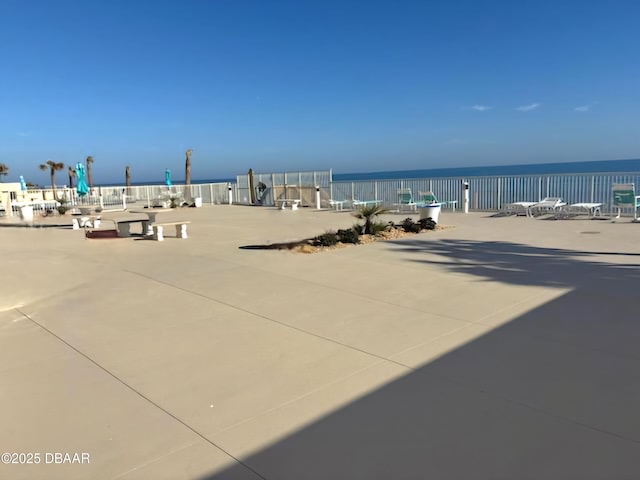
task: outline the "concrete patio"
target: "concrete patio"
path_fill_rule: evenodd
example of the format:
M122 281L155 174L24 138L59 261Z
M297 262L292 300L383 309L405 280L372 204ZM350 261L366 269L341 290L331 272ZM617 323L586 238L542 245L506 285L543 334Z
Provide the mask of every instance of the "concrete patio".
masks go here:
M426 479L637 479L640 471L640 352L640 306L640 224L581 219L552 221L519 217L492 218L487 214L442 213L441 223L455 228L310 255L270 250L246 250L238 247L295 240L351 225L357 221L346 212L219 206L177 210L166 217L191 221L188 240L167 237L163 243L133 238L90 240L69 228L13 228L7 218L0 219L2 290L0 297L0 452L41 453L43 462L36 465L0 464L0 478L21 479ZM90 453L90 464L45 464L45 453ZM400 222L407 214L384 217Z

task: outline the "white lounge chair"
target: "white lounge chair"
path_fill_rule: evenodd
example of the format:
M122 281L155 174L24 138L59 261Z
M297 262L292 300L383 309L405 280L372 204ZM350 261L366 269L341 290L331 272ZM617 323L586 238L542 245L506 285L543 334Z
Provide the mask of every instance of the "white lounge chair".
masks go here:
M640 208L640 196L636 195L635 186L632 182L628 184L613 184L613 206L618 209L618 213L614 220L614 221L620 218L622 208L629 208L633 209L633 222L638 222L638 211Z
M353 208L363 207L377 205L383 202L380 200L357 200L353 199L351 203Z
M575 216L586 214L591 218L594 218L601 215L601 211L602 203L576 203L561 207L556 214L556 218L560 219L563 218L569 218Z
M344 207L345 200L335 200L329 199L328 202L330 207L336 210L343 210L343 205Z
M537 213L539 215L546 213L555 213L562 207L567 206L566 202L562 202L562 199L558 197L546 197L541 201L530 207L531 217Z
M506 205L505 208L506 213L518 215L520 213L524 213L528 217L532 217L531 208L539 202L515 202Z

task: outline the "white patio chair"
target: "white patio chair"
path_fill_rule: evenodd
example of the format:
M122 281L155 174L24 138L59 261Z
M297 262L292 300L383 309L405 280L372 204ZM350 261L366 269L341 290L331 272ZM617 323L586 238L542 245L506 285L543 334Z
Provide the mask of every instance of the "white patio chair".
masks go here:
M403 207L408 207L410 211L417 211L417 203L414 201L411 189L406 188L404 189L398 189L398 202L393 205L398 207L398 212L402 211Z
M620 218L622 208L629 208L633 209L633 222L638 222L638 211L640 208L640 196L636 195L635 186L632 182L628 184L612 184L613 196L613 206L618 209L618 215L612 220L614 221Z

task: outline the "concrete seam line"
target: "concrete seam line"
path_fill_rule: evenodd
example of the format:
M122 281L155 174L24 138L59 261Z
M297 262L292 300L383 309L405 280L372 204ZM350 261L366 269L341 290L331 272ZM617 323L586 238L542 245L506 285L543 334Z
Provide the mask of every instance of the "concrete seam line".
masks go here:
M224 449L195 429L139 391L86 354L49 329L26 314L19 309L15 309L22 315L30 321L84 358L111 377L144 400L173 419L209 444L219 450L256 475L263 480L268 480L252 468L247 464Z
M268 321L298 332L321 339L346 348L385 361L392 363L404 368L413 369L402 363L375 353L367 351L362 349L322 335L276 320L264 315L237 306L220 300L209 297L206 295L177 286L167 282L161 281L137 272L127 271L129 273L137 275L160 284L174 288L181 291L228 307Z

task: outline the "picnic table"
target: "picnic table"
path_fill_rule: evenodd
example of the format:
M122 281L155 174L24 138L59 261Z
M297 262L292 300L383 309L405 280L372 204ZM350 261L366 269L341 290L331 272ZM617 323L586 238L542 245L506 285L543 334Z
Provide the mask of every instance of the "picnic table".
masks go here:
M164 216L165 213L173 212L175 209L165 208L160 209L156 208L150 208L142 210L130 210L130 213L135 214L142 214L147 215L146 222L143 223L143 230L146 235L153 235L153 224L157 223L157 219L158 215Z
M101 222L109 222L113 223L118 237L131 237L131 224L140 223L141 225L141 231L143 235L148 235L150 221L148 216L138 215L123 215L106 218L102 217Z

